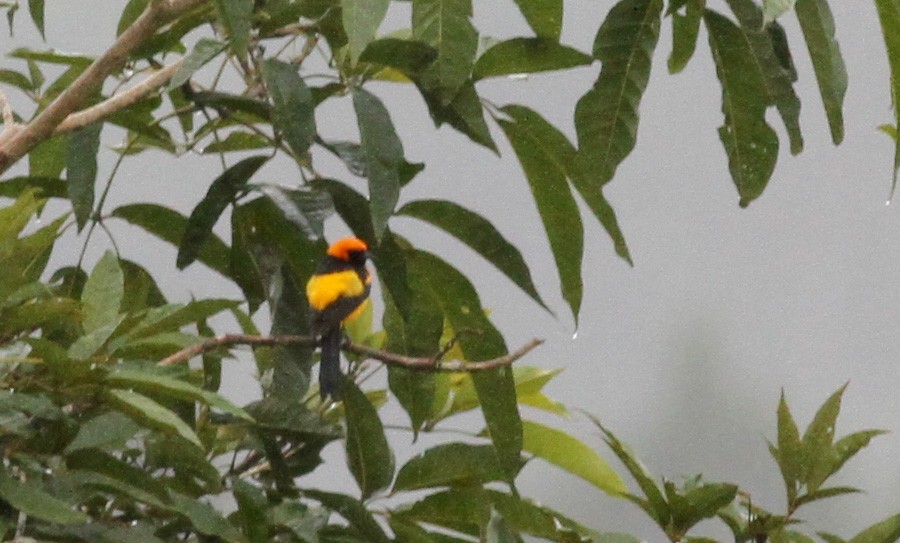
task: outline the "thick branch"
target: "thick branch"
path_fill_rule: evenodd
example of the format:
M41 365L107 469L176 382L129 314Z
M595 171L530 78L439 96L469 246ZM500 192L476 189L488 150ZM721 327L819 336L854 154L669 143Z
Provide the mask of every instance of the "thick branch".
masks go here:
M431 357L412 357L380 350L346 341L341 347L344 351L381 361L385 364L420 371L443 372L473 372L484 371L510 365L544 342L540 339L533 339L517 350L498 358L482 361L471 362L461 361L442 361L439 356ZM226 334L183 349L160 361L160 365L172 365L185 362L196 356L212 350L237 345L265 346L269 347L289 345L311 347L317 346L316 339L308 336L258 336L235 334Z
M0 175L38 144L52 136L57 127L71 114L87 103L90 98L100 91L107 77L124 66L130 54L155 34L157 30L181 14L209 0L158 0L152 2L137 20L121 34L111 47L91 64L76 80L45 109L23 128L19 130L0 147Z

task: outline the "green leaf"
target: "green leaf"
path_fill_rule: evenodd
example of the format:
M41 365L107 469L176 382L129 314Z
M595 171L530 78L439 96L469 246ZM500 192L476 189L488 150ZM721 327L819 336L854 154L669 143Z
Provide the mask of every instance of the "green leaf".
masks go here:
M30 79L21 73L12 70L4 69L0 69L0 82L16 87L25 92L35 90L34 85Z
M11 198L17 198L30 190L34 190L36 195L42 198L67 198L67 186L65 182L57 178L29 176L19 176L10 178L0 182L0 196Z
M184 59L181 65L173 75L166 88L166 90L170 92L177 89L190 80L194 73L222 52L225 48L225 44L218 41L207 38L201 38L194 46L191 52Z
M808 493L801 496L794 502L794 507L799 507L802 505L823 499L861 492L859 489L851 487L828 487L826 488L820 488L813 492Z
M266 543L271 540L268 537L268 528L266 520L266 514L268 507L266 496L261 489L243 480L235 478L233 482L233 494L238 506L238 515L248 540L252 543Z
M388 444L381 421L375 408L350 378L345 378L342 387L347 426L346 451L348 465L361 490L363 499L367 499L374 493L387 487L392 481L395 467L393 454Z
M537 36L548 38L558 41L561 32L563 13L563 0L514 0L522 14L530 26Z
M577 326L583 291L581 268L583 249L583 229L577 205L566 180L568 169L575 159L575 149L562 134L535 112L523 106L510 105L500 110L511 119L498 121L518 157L527 178L554 256L559 276L563 296L569 305Z
M215 5L218 16L228 35L231 48L241 61L246 61L250 41L251 25L251 20L254 4L253 0L216 0Z
M273 106L273 123L282 134L298 159L306 154L316 134L313 96L297 72L297 66L274 59L266 59L262 65L262 71Z
M11 506L26 515L52 523L63 524L77 524L89 522L90 518L86 514L74 509L72 505L52 496L40 488L39 481L26 482L14 480L6 470L0 470L0 496Z
M43 141L33 148L28 155L29 175L35 177L58 178L67 165L68 157L70 134L64 133ZM67 186L67 198L68 196L68 184Z
M618 166L634 148L639 120L639 105L650 75L653 52L657 44L663 5L662 0L620 0L610 11L598 32L594 41L593 54L602 64L601 72L593 87L578 101L575 111L575 123L579 146L578 158L583 172L589 172L591 181L597 187L612 180Z
M116 36L121 35L126 29L132 25L143 12L149 4L149 0L129 0L123 10L117 26Z
M588 177L578 170L579 165L573 164L574 171L569 172L571 183L610 237L613 243L616 254L633 267L633 262L623 233L620 227L614 210L603 194L603 187L598 188L592 184Z
M390 541L378 523L362 503L355 499L345 495L314 490L304 490L303 494L307 497L318 501L328 508L342 516L371 543L386 543Z
M836 146L843 140L844 132L842 107L847 87L847 73L835 34L834 20L827 0L796 0L795 9L809 51L829 125L833 142Z
M896 514L867 528L849 540L847 543L893 543L900 540L900 514Z
M343 27L347 35L349 51L352 62L356 63L362 53L374 39L379 26L386 16L389 5L389 0L341 0L342 16Z
M179 269L183 269L197 259L200 249L209 238L213 227L226 207L233 202L237 194L243 189L247 182L268 159L268 156L254 156L245 159L230 167L212 182L206 195L194 209L185 228L179 248L176 264Z
M506 481L506 475L499 463L496 451L492 445L476 445L465 443L453 442L438 445L411 459L399 470L393 488L394 492L408 490L449 486L465 486L480 485L493 481Z
M83 328L87 334L116 320L120 310L124 294L124 277L117 258L113 252L107 251L95 266L85 284L81 298L84 314Z
M43 272L60 228L67 219L67 215L63 215L51 223L28 236L12 241L0 242L0 300L5 300L13 292L23 286L37 281Z
M188 223L188 219L176 211L159 205L146 203L140 203L121 206L112 211L111 216L122 219L173 245L178 245L183 238ZM229 276L229 248L216 234L210 233L201 245L197 256L197 260L226 277Z
M419 41L391 38L382 38L369 43L359 57L358 61L392 67L410 75L418 74L428 67L437 58L437 51L429 45Z
M169 496L174 510L188 519L196 530L207 535L220 537L229 542L241 542L245 540L237 528L226 520L213 506L204 501L194 499L169 489Z
M771 450L780 468L786 487L788 502L792 503L795 498L798 487L798 482L804 473L803 460L803 448L798 429L782 391L781 397L777 411L777 436L778 448Z
M763 0L763 8L764 24L768 24L772 22L780 16L793 8L796 0Z
M85 69L94 59L90 57L82 55L59 52L52 49L41 51L34 50L27 48L17 48L7 54L10 57L52 64L58 64L72 66L78 66Z
M900 127L900 107L896 107L900 102L900 3L896 0L876 0L875 2L886 47L891 77L891 93L894 110L895 125ZM896 189L900 167L900 139L894 135L895 147L893 174L891 193L892 198Z
M486 492L479 487L465 487L431 494L396 513L397 518L406 521L417 521L477 536L481 528L485 526L490 518L491 504Z
M143 395L127 390L108 390L108 396L115 407L139 423L162 431L172 435L177 435L198 447L202 447L199 439L192 429L172 411Z
M704 17L709 34L709 40L723 92L722 100L725 123L719 130L719 135L728 156L731 175L739 193L741 206L746 207L753 200L761 195L774 169L778 153L778 137L765 120L767 98L763 76L754 60L753 51L737 26L726 18L710 10L706 10Z
M469 80L463 84L456 95L449 104L444 104L436 92L431 91L419 84L419 89L425 101L436 127L447 123L466 136L472 141L487 148L496 154L499 154L488 127L485 121L483 109L480 98L477 93L473 82Z
M224 140L214 141L204 147L201 152L204 154L214 154L239 151L248 151L262 149L266 149L270 147L270 143L267 138L255 133L239 131L232 131Z
M508 351L501 335L486 317L475 289L465 276L442 260L426 252L418 251L412 263L426 279L446 318L454 330L479 331L459 335L459 347L467 360L486 360L501 356ZM507 366L495 370L476 373L472 376L485 419L502 467L511 481L519 469L519 461L522 444L522 428L516 401L515 387L511 369Z
M562 70L591 64L593 60L591 56L575 49L561 44L551 38L514 38L496 44L483 53L474 64L473 75L474 80L492 77L514 74Z
M534 286L530 272L520 252L485 218L452 202L444 200L418 200L405 204L396 214L414 217L434 225L460 240L491 263L541 306L548 309Z
M698 37L700 23L706 4L706 0L685 0L685 13L681 14L676 10L671 13L673 46L668 61L668 70L671 75L682 71L694 54Z
M68 186L68 194L72 204L79 232L90 218L94 201L94 188L97 172L97 156L99 149L102 122L96 122L73 131L69 139L67 161L66 165Z
M446 105L452 102L460 89L470 77L478 45L478 34L470 19L472 15L472 0L413 0L412 13L412 26L413 38L437 48L437 57L433 64L421 75L420 82L423 87L437 94L439 104Z
M75 342L71 344L67 352L69 357L76 360L84 360L96 354L105 346L107 342L125 318L124 314L118 316L113 320L100 326L88 333L79 337Z
M15 202L5 207L0 208L0 242L9 243L15 243L23 229L28 225L32 218L41 208L44 204L44 201L37 198L34 190L30 190L18 196L17 195Z
M366 170L369 183L370 206L375 238L380 239L394 210L399 197L399 166L403 159L403 149L402 144L396 133L388 111L377 97L361 89L355 89L353 93L353 103L359 127L361 144L366 160Z
M492 509L491 514L486 530L485 538L484 539L486 543L515 543L518 541L517 536L512 533L506 525L501 515Z
M289 189L274 185L259 185L260 190L279 210L285 219L295 226L310 239L320 239L324 237L324 220L334 213L334 206L330 195L327 191L304 188L300 189Z
M42 38L46 41L45 30L45 13L44 0L28 0L29 11L31 18L39 32Z
M120 448L137 433L140 427L123 414L116 412L106 412L87 421L81 425L75 437L64 450L68 453L85 449Z
M589 482L601 490L613 496L617 496L627 492L627 488L621 478L595 451L579 440L564 432L526 419L523 423L523 449Z

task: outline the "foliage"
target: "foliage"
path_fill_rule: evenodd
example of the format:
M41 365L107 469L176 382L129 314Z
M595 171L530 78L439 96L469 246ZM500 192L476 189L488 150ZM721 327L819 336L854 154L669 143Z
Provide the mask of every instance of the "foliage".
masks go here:
M699 521L716 517L733 532L735 541L811 541L796 528L800 507L857 490L825 483L881 430L867 430L833 438L843 387L824 403L802 437L783 397L777 412L777 438L769 447L785 482L787 509L781 514L762 509L734 484L655 479L627 446L595 419L606 442L640 490L635 494L595 448L554 427L521 418L521 405L565 419L571 411L542 392L558 371L522 365L475 373L416 372L391 366L388 391L365 386L371 365L354 358L341 405L322 405L310 377L316 359L310 347L295 343L254 350L263 400L238 407L219 393L225 351L203 350L199 365L159 363L216 335L208 320L228 312L247 334L258 335L258 312L267 309L273 335L309 334L304 286L324 249L323 222L334 214L370 245L383 294L381 327L370 314L349 330L354 341L402 355L481 361L506 356L507 342L491 322L470 279L438 256L413 245L392 229L394 216L412 217L444 230L479 254L546 310L523 256L488 219L447 200L402 201L401 194L426 165L407 160L390 112L369 83L383 81L416 86L436 127L447 124L478 145L499 153L489 122L497 124L523 168L558 270L561 291L576 321L582 301L583 221L575 194L611 236L618 256L632 261L604 188L636 144L640 110L662 24L669 18L674 33L668 71L682 71L695 51L701 26L705 27L722 91L723 124L718 131L742 207L761 196L776 166L780 137L765 118L773 106L784 123L793 155L803 151L792 54L779 18L795 12L809 52L834 144L844 137L842 106L847 78L827 0L727 0L728 16L698 0L621 0L610 8L589 52L560 42L563 0L514 0L534 34L501 40L482 51L470 0L412 0L409 30L380 36L390 0L130 0L122 11L117 44L128 58L111 71L117 85L165 74L127 103L102 94L90 71L104 60L50 50L13 49L14 67L0 70L3 91L15 89L34 104L33 111L4 109L0 172L12 167L14 144L28 147L28 172L0 181L0 194L12 200L0 213L0 337L2 344L0 515L1 536L60 541L402 541L520 541L524 535L550 541L636 542L631 536L597 532L519 494L515 481L525 462L547 462L583 479L613 499L627 499L642 509L671 541L709 541L693 534ZM82 259L53 271L47 267L57 239L66 228L85 229L85 242L114 219L127 222L176 247L179 270L198 262L238 286L243 298L169 302L149 271L112 250L89 268ZM110 210L105 202L121 161L146 152L173 162L188 151L219 155L222 165L189 216L157 204L135 201ZM595 83L572 108L577 145L538 112L519 104L495 105L478 95L481 82L493 77L593 67L601 64ZM478 411L486 427L459 441L443 442L412 458L396 458L379 408L393 398L406 411L410 437L434 431L459 414ZM343 439L348 468L360 490L353 496L307 486L304 476L320 465L323 446ZM343 102L355 113L360 141L337 140L317 127L316 110L324 101ZM900 5L897 0L876 0L893 76L892 93L898 97ZM855 543L887 543L900 540L900 517L894 515L848 540ZM38 132L39 121L77 91L82 118L57 118L48 131ZM283 184L264 183L258 173L276 160L296 168L296 180ZM97 158L110 134L124 135L104 185ZM30 19L44 36L44 1L28 0ZM334 155L350 172L324 171L317 164L324 153ZM73 212L45 218L48 200L67 201ZM20 2L1 2L13 31ZM230 221L230 240L222 240L212 229ZM328 78L312 77L308 68L325 64ZM817 534L825 541L845 541L833 534Z

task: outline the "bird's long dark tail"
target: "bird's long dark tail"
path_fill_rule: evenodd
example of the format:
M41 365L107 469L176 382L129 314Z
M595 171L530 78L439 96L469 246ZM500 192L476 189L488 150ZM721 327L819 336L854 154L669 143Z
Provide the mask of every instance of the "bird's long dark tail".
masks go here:
M333 400L340 400L340 381L341 377L340 362L340 348L342 336L340 326L331 329L322 334L321 349L321 359L319 375L320 393L322 400L329 396Z

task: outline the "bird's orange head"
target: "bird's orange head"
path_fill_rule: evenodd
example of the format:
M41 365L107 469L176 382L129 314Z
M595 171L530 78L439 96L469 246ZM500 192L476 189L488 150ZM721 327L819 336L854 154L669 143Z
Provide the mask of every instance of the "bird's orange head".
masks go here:
M329 247L327 251L328 255L344 261L352 261L356 255L364 255L368 252L368 247L366 243L359 238L349 237L338 240Z

